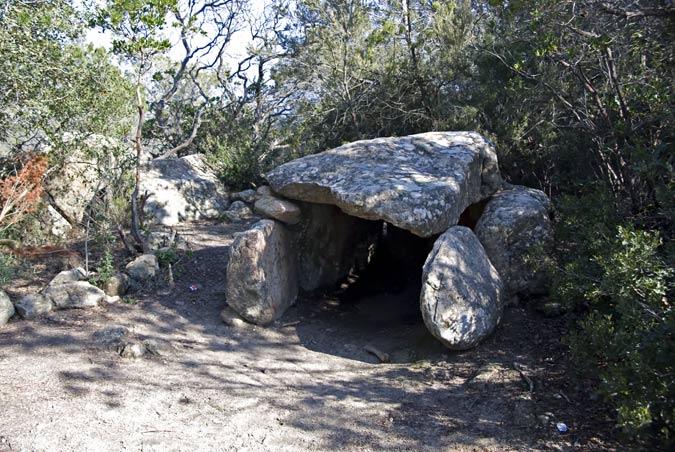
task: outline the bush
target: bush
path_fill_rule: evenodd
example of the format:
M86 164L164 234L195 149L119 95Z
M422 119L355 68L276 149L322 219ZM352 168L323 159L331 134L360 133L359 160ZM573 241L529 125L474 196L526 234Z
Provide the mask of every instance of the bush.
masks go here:
M675 313L668 299L672 296L673 270L659 254L662 243L659 233L639 230L631 226L615 226L615 236L607 236L608 222L593 218L599 211L577 200L576 206L586 205L586 216L568 216L561 221L564 255L573 257L564 263L553 296L574 304L584 312L577 331L567 339L582 371L600 378L600 391L617 409L619 425L628 433L640 439L653 439L654 433L669 444L675 431ZM570 241L571 231L577 232L577 243Z

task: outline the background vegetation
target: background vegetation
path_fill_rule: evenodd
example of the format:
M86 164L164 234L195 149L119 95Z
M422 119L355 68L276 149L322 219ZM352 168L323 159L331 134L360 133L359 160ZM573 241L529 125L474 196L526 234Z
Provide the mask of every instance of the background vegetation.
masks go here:
M674 108L675 10L670 0L490 1L454 0L272 0L262 12L252 11L250 3L242 0L108 0L77 9L71 0L5 0L0 8L0 135L3 153L3 187L34 173L30 162L47 149L50 168L57 165L86 137L98 135L118 139L117 153L137 162L142 151L154 157L204 152L219 167L226 182L239 188L259 182L262 171L284 160L359 139L440 130L479 130L494 141L507 180L537 187L549 194L557 207L559 271L552 296L566 304L579 322L569 342L582 370L597 376L602 394L617 407L618 423L633 437L671 443L675 427L675 318L672 310L675 196ZM28 204L6 212L0 230L8 236L40 203L32 195ZM113 33L111 51L84 44L82 30L91 27ZM102 197L90 217L125 216L118 196ZM246 54L237 60L227 56L241 29L251 35ZM129 164L119 179L127 181L121 195L125 200L132 187ZM87 149L105 164L111 148ZM136 145L137 156L123 151ZM11 189L0 200L7 206Z

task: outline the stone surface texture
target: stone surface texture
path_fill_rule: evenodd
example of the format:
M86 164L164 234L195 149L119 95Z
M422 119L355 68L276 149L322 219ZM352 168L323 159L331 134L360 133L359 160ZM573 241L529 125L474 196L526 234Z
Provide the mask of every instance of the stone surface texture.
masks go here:
M4 291L0 290L0 326L6 324L11 317L15 314L15 309L13 304L8 296Z
M254 209L256 212L266 217L277 220L289 225L297 224L301 219L301 210L297 205L289 201L270 196L262 196L255 202Z
M130 278L137 281L144 281L153 278L159 270L159 264L156 255L152 254L142 254L126 265L125 269Z
M255 202L257 191L252 189L247 189L242 191L231 194L230 198L233 201L242 201L246 203L251 203Z
M105 293L100 289L85 281L80 281L76 282L71 282L55 285L50 285L44 290L43 295L53 303L54 307L58 309L81 308L85 308L97 306L105 297Z
M24 319L29 320L51 312L54 307L52 301L44 296L43 294L30 294L21 298L15 305L17 313Z
M459 350L471 349L491 333L500 321L503 308L503 284L496 269L491 264L481 244L471 230L461 225L451 228L438 238L423 267L423 283L420 299L420 306L424 322L431 334L449 348Z
M96 160L88 157L80 150L75 150L65 158L62 164L56 170L52 171L44 183L45 192L49 195L49 199L56 213L63 217L70 224L80 223L83 218L85 209L97 191L104 187ZM60 229L67 229L63 222L59 221Z
M181 222L206 218L215 218L227 208L229 204L227 191L213 170L206 163L203 156L197 154L179 158L156 159L145 165L141 179L140 194L147 193L148 197L144 205L144 213L149 216L152 223L168 226L176 225Z
M66 270L59 273L52 279L49 285L55 285L72 282L81 281L87 279L86 272L83 268L79 267L70 270Z
M249 230L237 234L231 247L226 276L227 280L227 304L247 321L260 325L266 325L279 318L287 308L295 302L298 290L297 274L295 258L291 245L291 238L284 226L280 223L270 220L261 220L253 225Z
M455 225L466 207L491 195L501 188L502 182L494 149L491 143L476 132L434 132L404 137L381 138L355 142L318 154L304 157L279 166L265 176L274 191L290 199L336 205L347 214L370 220L383 220L422 237L427 237L441 233Z
M296 253L299 283L301 288L306 291L311 291L322 287L326 287L336 283L348 275L350 269L356 265L360 249L370 236L378 233L381 229L381 223L363 220L359 218L347 215L335 206L323 204L299 203L303 216L302 220L296 225L289 227L293 238L293 248Z
M475 234L481 242L490 260L499 273L509 294L533 295L546 293L550 287L551 276L543 264L544 260L549 259L553 243L553 229L550 218L552 206L547 196L541 191L521 186L511 186L506 190L502 191L493 196L488 203L475 228Z
M118 296L122 296L126 294L129 287L129 276L123 273L119 273L112 276L105 281L103 285L103 289L106 295L113 297Z

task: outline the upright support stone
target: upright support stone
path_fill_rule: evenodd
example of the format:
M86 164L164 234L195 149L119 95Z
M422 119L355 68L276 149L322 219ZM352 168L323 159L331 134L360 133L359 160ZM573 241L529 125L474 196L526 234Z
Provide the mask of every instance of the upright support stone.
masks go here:
M271 220L261 220L253 225L250 229L237 235L231 247L226 276L227 286L226 296L228 304L247 321L260 325L267 325L280 317L295 301L298 291L298 284L295 254L292 249L290 235L281 223Z
M475 234L481 242L490 260L499 273L510 295L533 295L546 293L549 289L551 279L546 261L550 258L553 241L553 229L549 216L552 207L549 199L542 191L520 186L511 186L510 188L493 196L487 204L475 228Z
M490 262L481 244L471 230L462 226L457 226L450 229L438 238L423 268L423 284L420 300L420 306L424 322L431 334L449 348L462 351L473 347L494 331L501 318L503 306L503 285L498 273Z
M289 228L293 235L293 246L297 253L297 262L299 273L299 286L306 291L310 291L335 284L348 275L357 258L357 250L369 236L378 233L380 227L380 223L368 221L344 214L339 208L330 205L309 203L298 203L303 214L302 220L296 225Z

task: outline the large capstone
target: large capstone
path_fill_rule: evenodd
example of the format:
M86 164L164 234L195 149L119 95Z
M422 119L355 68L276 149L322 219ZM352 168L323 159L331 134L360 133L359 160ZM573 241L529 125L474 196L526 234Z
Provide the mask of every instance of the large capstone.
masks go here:
M490 142L476 132L432 132L412 136L384 138L354 142L319 154L304 157L274 168L266 177L274 191L288 198L315 203L336 205L347 214L369 220L382 220L422 237L427 237L441 233L457 223L461 213L470 205L495 193L502 185L495 152Z
M511 186L509 189L498 193L491 198L476 226L475 233L482 244L492 263L499 273L509 294L533 295L546 293L550 287L551 275L549 274L547 262L550 258L553 240L553 230L549 215L552 208L550 200L542 191L520 186Z
M298 290L296 262L295 255L292 251L290 235L281 223L271 220L260 220L248 230L238 234L231 247L226 276L227 286L227 303L240 315L248 321L260 325L266 325L279 318L288 307L292 305L297 296Z
M492 332L500 321L503 308L503 285L498 273L489 260L481 244L470 229L462 226L456 226L451 228L438 238L423 267L423 285L420 297L420 306L424 322L431 334L451 349L460 350L472 348Z
M168 226L175 225L183 221L218 217L229 205L228 194L225 188L219 180L215 171L210 168L201 155L191 155L180 158L157 159L150 162L143 170L141 181L140 193L148 196L144 206L144 211L152 223Z

